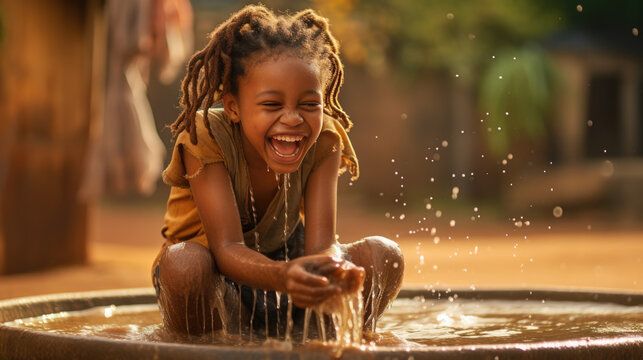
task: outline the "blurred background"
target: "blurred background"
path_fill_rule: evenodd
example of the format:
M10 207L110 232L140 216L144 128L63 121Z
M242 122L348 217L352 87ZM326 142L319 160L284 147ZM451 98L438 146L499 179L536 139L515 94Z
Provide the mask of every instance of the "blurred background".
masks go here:
M398 241L406 258L405 285L430 288L549 287L614 289L643 292L643 88L641 28L643 5L640 1L496 0L449 0L433 1L355 0L297 1L263 1L264 5L286 13L312 7L330 20L331 30L340 42L346 77L339 100L355 124L349 135L360 159L361 177L355 182L340 176L338 230L341 243L377 233ZM209 32L248 2L216 0L0 0L0 298L68 291L150 286L149 267L162 242L160 233L169 187L160 181L160 173L169 160L173 142L168 126L179 113L180 84L188 57L206 44Z

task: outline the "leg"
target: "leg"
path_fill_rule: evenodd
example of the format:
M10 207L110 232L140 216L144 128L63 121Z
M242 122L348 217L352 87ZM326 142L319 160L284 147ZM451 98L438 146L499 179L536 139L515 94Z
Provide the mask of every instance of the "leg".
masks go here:
M374 330L376 322L379 317L398 294L402 283L404 268L404 261L402 253L397 243L384 237L372 236L353 243L344 245L343 249L347 254L347 259L355 264L364 268L366 272L363 292L365 304L365 319L364 328Z
M190 335L199 335L216 329L220 329L222 325L218 309L220 304L217 300L217 290L225 290L224 285L216 268L213 257L208 249L200 244L192 242L181 242L167 247L161 256L158 266L158 301L165 326L173 331Z

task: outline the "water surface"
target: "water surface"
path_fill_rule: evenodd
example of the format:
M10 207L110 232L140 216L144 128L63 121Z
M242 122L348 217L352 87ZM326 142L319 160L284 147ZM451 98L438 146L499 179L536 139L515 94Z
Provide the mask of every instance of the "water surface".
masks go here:
M377 324L378 334L364 336L368 345L413 347L422 348L427 346L476 345L552 342L575 340L613 339L626 337L643 339L643 306L628 306L613 304L585 302L511 300L425 300L421 298L408 299L397 299ZM103 337L112 339L159 342L188 342L221 345L235 345L258 346L264 344L265 339L254 339L252 343L235 335L229 335L219 332L203 337L178 338L164 331L156 304L97 307L82 311L64 312L17 320L3 324L44 332Z

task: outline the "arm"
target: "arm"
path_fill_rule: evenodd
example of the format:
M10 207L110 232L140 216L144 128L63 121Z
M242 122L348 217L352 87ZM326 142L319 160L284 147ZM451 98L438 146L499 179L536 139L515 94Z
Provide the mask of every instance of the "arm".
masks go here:
M310 273L305 269L333 265L333 260L328 256L304 257L288 262L274 261L245 246L239 213L228 173L223 164L216 163L205 166L198 176L190 177L190 186L211 250L220 273L239 283L267 290L275 290L293 295L295 302L300 306L313 305L338 291L337 287L329 285L328 278ZM188 152L184 152L183 157L187 174L195 174L201 166L200 162Z
M329 153L309 176L304 196L305 218L305 255L323 253L334 255L332 247L335 243L337 202L337 185L340 160L340 150ZM340 149L339 139L322 134L320 138L319 146L323 148L331 148ZM322 136L328 136L322 140Z
M306 216L305 237L305 255L320 254L326 254L338 258L342 255L339 248L335 246L336 242L337 184L339 168L341 159L339 139L329 136L324 138L320 137L318 144L323 149L337 149L326 156L310 175L307 184L304 203ZM342 266L322 273L328 277L331 283L340 287L342 291L351 292L357 291L365 279L365 272L363 268L356 266L348 261L342 261Z

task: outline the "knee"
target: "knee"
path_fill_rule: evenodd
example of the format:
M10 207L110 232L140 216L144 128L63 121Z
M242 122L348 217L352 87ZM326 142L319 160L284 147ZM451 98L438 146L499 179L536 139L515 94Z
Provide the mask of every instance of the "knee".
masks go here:
M200 244L191 242L183 242L169 246L161 257L159 264L159 282L162 288L174 291L189 292L198 289L202 289L212 283L212 279L215 274L215 265L213 257L208 249Z
M372 236L364 239L368 244L373 258L373 262L381 265L386 269L395 269L394 272L403 272L404 266L404 260L402 252L398 244L390 239L380 236Z

